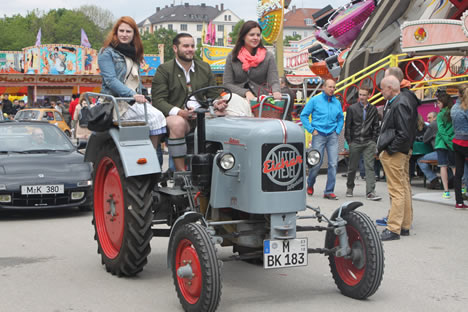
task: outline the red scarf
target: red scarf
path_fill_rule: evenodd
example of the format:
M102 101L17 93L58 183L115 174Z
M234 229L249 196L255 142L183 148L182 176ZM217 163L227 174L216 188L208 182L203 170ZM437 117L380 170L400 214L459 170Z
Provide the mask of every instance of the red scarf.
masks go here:
M255 67L256 67L265 59L266 55L266 49L264 48L258 48L256 53L255 55L251 55L249 51L244 47L242 47L239 52L238 54L238 58L242 63L242 69L247 72L250 68Z

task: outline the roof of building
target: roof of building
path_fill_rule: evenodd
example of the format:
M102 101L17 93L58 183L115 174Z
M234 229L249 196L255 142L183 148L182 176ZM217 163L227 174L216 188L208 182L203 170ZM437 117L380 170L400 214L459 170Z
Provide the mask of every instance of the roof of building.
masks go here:
M221 6L222 10L220 10L216 7L208 6L203 3L200 5L191 5L188 3L181 5L173 5L169 6L167 5L163 8L156 7L156 13L145 19L137 25L141 27L147 19L153 24L172 22L208 22L212 20L218 16L223 10L223 5Z
M284 21L283 28L312 28L314 20L312 15L322 9L306 8L297 8L296 9L294 5L293 8L286 13L284 17ZM312 20L312 24L306 24L306 19L309 18Z

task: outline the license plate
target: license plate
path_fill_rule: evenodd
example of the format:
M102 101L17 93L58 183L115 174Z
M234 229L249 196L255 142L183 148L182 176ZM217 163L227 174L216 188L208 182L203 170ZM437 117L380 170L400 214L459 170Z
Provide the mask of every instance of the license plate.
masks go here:
M298 239L282 240L264 240L264 268L266 269L287 267L302 266L306 266L308 262L308 249L307 238L296 238Z
M24 195L32 195L51 194L63 194L64 192L64 187L63 183L58 185L25 185L21 186L21 194Z

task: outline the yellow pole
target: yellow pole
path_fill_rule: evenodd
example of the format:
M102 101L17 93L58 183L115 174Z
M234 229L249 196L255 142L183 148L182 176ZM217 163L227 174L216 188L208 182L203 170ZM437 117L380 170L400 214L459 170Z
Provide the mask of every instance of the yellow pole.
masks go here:
M277 60L276 58L278 71L279 77L285 76L284 75L284 57L283 32L283 27L281 27L281 29L279 33L278 39L276 43L276 54Z

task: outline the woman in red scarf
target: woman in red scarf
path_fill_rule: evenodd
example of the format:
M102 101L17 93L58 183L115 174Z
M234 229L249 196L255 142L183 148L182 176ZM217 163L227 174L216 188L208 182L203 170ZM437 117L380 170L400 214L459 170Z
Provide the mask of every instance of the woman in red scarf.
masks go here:
M274 55L266 50L261 41L261 27L256 21L246 21L239 32L239 36L233 51L227 56L223 79L224 86L230 89L233 93L233 97L227 109L229 115L234 115L233 111L229 114L229 110L244 111L246 116L251 116L250 105L250 100L254 100L260 95L265 94L271 91L275 99L280 100L281 98L279 77Z

